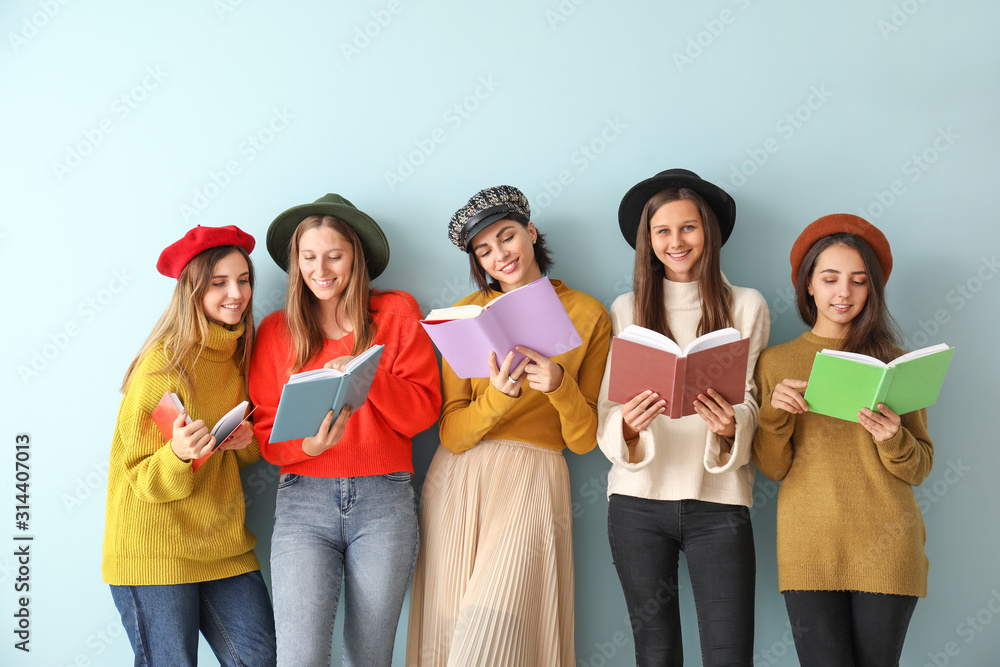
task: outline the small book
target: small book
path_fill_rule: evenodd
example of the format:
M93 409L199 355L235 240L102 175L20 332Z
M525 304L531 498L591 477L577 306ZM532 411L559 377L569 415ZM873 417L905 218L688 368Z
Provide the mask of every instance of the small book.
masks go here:
M255 408L247 412L248 401L242 401L216 422L210 433L216 437L216 443L211 452L193 462L194 471L198 469L232 434L240 424L247 420ZM177 417L185 408L176 393L166 391L151 415L152 419L158 428L165 442L171 440L173 436L173 424ZM189 425L192 421L190 414L186 417L185 423Z
M497 353L497 366L502 364L505 356L519 344L550 358L571 350L582 344L582 340L550 281L545 277L493 299L484 306L468 305L432 310L420 323L459 378L486 378L490 377L489 356L490 351ZM524 357L516 351L510 367L514 368Z
M637 325L630 325L612 340L608 399L617 403L625 403L644 391L652 390L666 401L664 415L674 419L695 414L693 403L698 395L712 388L733 405L744 403L749 347L749 339L742 339L739 331L733 328L726 328L708 333L693 340L682 349L675 341L659 333Z
M878 413L877 404L883 403L896 413L902 415L934 404L940 392L954 349L943 343L910 352L887 363L866 355L827 349L816 354L804 396L810 411L850 421L859 422L858 413L865 407Z
M324 418L332 409L337 415L346 404L357 410L366 402L383 350L383 345L377 343L358 355L341 371L334 369L317 369L291 375L283 387L269 442L277 442L315 436Z

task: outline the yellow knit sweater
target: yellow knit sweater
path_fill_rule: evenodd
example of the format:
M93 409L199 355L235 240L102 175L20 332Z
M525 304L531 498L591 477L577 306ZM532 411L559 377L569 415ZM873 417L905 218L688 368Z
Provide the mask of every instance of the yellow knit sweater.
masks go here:
M793 341L766 349L760 356L755 375L761 396L753 458L761 472L776 481L780 480L777 516L777 553L780 590L847 590L926 597L928 560L924 552L925 527L911 486L920 484L932 470L933 448L927 429L926 409L903 415L900 430L889 441L877 442L860 424L808 412L797 416L769 405L774 387L785 378L807 380L816 354L824 348L841 349L841 340L822 338L807 332Z
M253 549L257 541L244 524L244 498L238 469L260 458L256 439L244 450L217 451L194 473L191 463L179 460L157 430L150 416L165 391L175 391L195 419L203 419L210 430L223 415L246 397L243 380L233 356L244 326L231 330L212 323L206 347L192 365L196 393L194 400L174 376L148 374L167 365L162 346L153 349L141 362L122 399L111 450L102 567L104 582L114 585L162 585L201 582L235 576L260 569Z

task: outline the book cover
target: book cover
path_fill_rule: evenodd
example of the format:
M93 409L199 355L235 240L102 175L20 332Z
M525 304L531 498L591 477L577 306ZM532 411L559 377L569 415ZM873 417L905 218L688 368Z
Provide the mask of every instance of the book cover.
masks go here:
M666 401L664 415L674 419L695 414L693 404L696 397L710 388L722 395L731 405L738 405L744 401L749 348L749 339L740 339L739 331L730 328L712 332L693 341L683 350L673 341L659 334L632 324L612 340L608 399L617 403L625 403L644 391L652 390Z
M356 411L366 402L383 350L383 345L378 344L361 353L346 366L343 372L333 369L318 369L292 375L283 388L269 442L278 442L314 436L328 412L332 410L338 415L344 405L352 405Z
M882 403L900 415L933 405L938 398L954 349L942 344L910 352L886 364L872 357L833 350L824 350L816 354L804 397L811 412L855 422L859 422L858 413L865 407L877 413L877 404Z
M216 437L216 444L210 452L202 457L193 461L193 467L195 471L229 438L239 425L248 419L253 410L246 412L248 402L244 400L216 422L210 433ZM177 417L185 408L177 395L172 392L165 392L151 414L152 419L166 443L172 439L173 424ZM184 423L191 424L192 420L189 413Z
M475 316L443 321L439 318L448 316L446 308L431 312L435 318L422 320L421 325L459 378L489 378L488 356L491 351L496 353L499 365L510 351L519 345L532 349L550 358L571 350L582 344L582 340L549 280L544 277L525 286L504 294L489 303ZM516 351L510 367L516 366L524 356Z

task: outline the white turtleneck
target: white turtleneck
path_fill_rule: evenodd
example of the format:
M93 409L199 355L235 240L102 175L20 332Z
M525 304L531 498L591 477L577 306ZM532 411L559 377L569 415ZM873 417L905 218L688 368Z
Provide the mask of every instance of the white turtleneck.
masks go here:
M607 397L611 360L609 356L598 404L598 442L602 451L612 461L607 493L661 500L695 499L726 504L752 506L754 468L751 459L752 443L757 424L758 394L753 378L757 357L767 344L770 321L767 304L762 295L754 289L733 287L733 325L750 343L744 402L735 406L736 430L730 459L723 464L719 457L723 438L711 432L700 416L693 415L673 420L663 415L657 417L647 429L641 432L631 454L623 436L620 404L610 402ZM701 307L697 282L680 283L664 280L664 297L669 325L674 340L682 347L695 338L701 317ZM615 336L633 321L633 292L618 296L611 308L612 332Z

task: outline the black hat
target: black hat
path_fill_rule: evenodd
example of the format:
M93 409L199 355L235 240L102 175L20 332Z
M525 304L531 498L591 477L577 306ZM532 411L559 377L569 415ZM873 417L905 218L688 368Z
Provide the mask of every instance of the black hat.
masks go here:
M629 245L635 248L639 223L643 208L648 200L658 192L669 189L688 188L703 196L716 215L721 233L721 244L725 244L733 230L735 219L735 202L729 194L719 187L702 179L695 173L685 169L669 169L635 185L624 195L619 208L619 224L623 235Z

